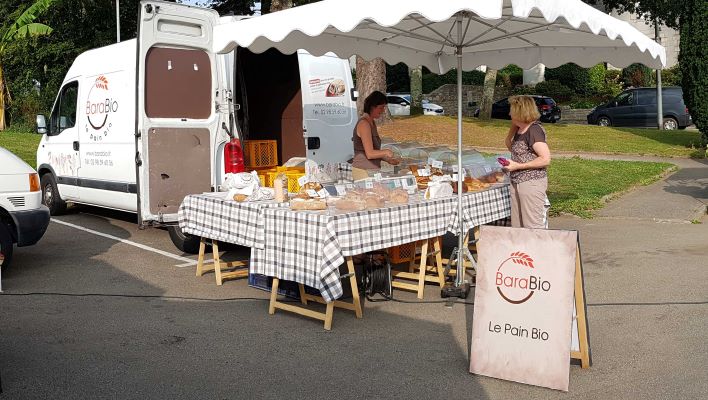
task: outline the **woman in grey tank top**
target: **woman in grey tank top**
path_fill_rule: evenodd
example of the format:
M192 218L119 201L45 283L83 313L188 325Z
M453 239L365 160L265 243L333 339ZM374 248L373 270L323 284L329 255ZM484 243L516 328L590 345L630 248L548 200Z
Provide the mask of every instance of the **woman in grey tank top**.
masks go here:
M354 129L352 138L354 151L354 156L352 162L352 175L355 180L362 179L368 177L368 171L380 169L382 160L394 165L398 164L400 160L393 158L393 152L389 149L381 150L381 139L377 131L375 120L383 114L387 105L387 99L385 95L378 91L374 91L365 99L364 106L364 112L357 123Z

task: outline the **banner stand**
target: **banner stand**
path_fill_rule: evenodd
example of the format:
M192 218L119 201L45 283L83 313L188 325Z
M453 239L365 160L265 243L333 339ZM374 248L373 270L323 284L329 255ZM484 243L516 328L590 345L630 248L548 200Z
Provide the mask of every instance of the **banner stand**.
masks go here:
M581 368L588 368L592 365L592 361L589 343L589 333L587 317L587 308L585 300L584 280L583 275L579 239L576 250L575 275L575 307L577 315L574 322L577 327L579 347L577 351L572 350L570 354L571 359L575 359L580 360Z

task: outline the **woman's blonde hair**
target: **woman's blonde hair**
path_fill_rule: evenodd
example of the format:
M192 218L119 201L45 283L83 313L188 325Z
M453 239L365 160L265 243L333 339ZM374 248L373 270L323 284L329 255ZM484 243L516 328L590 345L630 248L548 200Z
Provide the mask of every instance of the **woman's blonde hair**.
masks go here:
M533 98L530 96L519 95L521 96L513 96L509 98L510 110L510 115L512 119L527 123L536 121L540 116L537 106Z

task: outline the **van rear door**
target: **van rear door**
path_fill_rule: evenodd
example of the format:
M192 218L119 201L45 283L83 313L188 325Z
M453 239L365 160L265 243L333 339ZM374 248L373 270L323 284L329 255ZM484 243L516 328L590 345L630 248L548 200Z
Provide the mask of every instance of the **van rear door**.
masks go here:
M214 166L212 148L219 121L219 115L216 111L215 102L219 79L216 60L212 51L213 27L218 21L218 15L214 10L196 8L172 3L143 1L141 5L138 38L136 161L137 170L138 214L140 225L176 222L178 209L185 195L210 191L212 187Z
M348 161L353 155L352 133L357 120L356 113L356 104L353 98L353 82L349 62L339 58L330 53L320 57L316 57L303 50L298 50L298 57L303 103L303 115L304 133L307 150L307 158L312 159L320 163L332 163Z

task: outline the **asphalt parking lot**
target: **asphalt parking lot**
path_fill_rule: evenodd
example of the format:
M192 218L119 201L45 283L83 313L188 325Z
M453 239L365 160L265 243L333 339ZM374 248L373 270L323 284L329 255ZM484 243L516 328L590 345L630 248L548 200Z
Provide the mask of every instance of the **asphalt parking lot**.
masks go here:
M193 256L177 252L164 229L138 230L133 215L86 207L54 219L39 246L16 249L13 267L3 273L0 313L0 370L4 392L0 397L9 399L84 398L433 398L506 398L553 399L640 398L644 399L707 398L708 390L705 375L708 316L708 272L706 268L708 219L697 225L676 218L659 220L623 210L621 199L608 208L609 215L590 220L567 217L553 218L551 227L580 231L585 275L593 366L587 370L570 367L570 392L566 393L467 374L473 306L460 303L445 307L435 286L426 287L425 303L382 302L365 304L363 319L357 320L350 311L336 310L332 332L323 331L322 323L284 312L268 315L267 293L247 286L244 280L229 281L216 287L212 273L195 278ZM671 178L641 190L675 196L685 192L665 190L673 184ZM396 290L396 299L415 302L415 295ZM232 248L227 257L245 256L244 249Z

